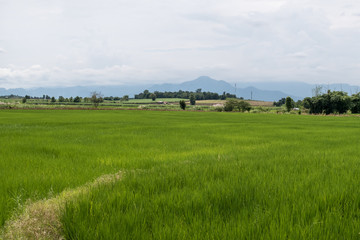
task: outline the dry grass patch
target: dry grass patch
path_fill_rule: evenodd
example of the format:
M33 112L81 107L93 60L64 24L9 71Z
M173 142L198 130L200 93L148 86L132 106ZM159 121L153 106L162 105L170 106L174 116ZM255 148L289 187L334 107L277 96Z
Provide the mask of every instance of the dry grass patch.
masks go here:
M62 227L60 219L61 211L64 209L66 202L73 201L77 199L81 195L89 193L92 188L102 185L111 184L121 179L123 175L122 171L117 173L104 175L98 178L94 181L74 189L65 190L57 196L50 199L46 199L34 202L28 201L21 213L22 214L16 214L5 224L1 238L6 239L64 239L62 233Z

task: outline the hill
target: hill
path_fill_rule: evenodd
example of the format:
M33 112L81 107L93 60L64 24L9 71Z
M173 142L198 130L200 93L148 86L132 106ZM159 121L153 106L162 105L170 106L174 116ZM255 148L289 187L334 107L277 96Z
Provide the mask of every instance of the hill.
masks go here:
M92 91L99 91L106 96L119 96L128 95L131 97L147 89L151 92L158 91L164 92L167 91L195 91L200 88L203 91L215 92L221 94L224 92L234 94L245 99L249 99L267 101L276 101L282 98L289 96L295 100L299 100L312 95L312 90L317 85L300 82L253 82L237 81L236 85L222 80L215 80L205 75L193 80L175 84L168 83L160 84L127 85L105 86L86 86L64 87L34 88L18 88L10 89L0 88L0 96L9 95L13 94L23 96L27 95L39 97L46 95L58 97L58 96L71 97L77 96L88 97ZM323 91L332 90L342 90L351 94L358 92L360 87L347 84L329 84L323 86Z
M213 79L207 76L202 76L194 80L185 82L178 84L166 84L154 85L148 89L152 92L157 91L176 91L180 90L187 91L194 91L197 89L201 89L204 91L215 92L221 94L224 92L235 94L239 97L243 97L244 99L248 99L268 101L276 101L284 97L291 96L293 99L298 100L302 98L294 95L275 90L262 90L255 87L235 88L235 85L232 85L226 81Z

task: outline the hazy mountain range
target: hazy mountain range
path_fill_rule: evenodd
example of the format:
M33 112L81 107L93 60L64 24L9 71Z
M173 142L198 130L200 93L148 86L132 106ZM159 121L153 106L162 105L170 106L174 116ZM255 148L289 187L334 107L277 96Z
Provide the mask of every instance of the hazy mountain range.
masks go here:
M80 96L85 97L89 96L91 91L99 91L105 96L119 96L128 95L131 97L147 89L151 92L158 91L176 91L180 90L187 91L195 91L200 88L204 91L216 92L220 94L224 92L235 94L239 97L246 99L269 101L276 101L284 97L290 96L295 100L299 100L312 95L312 91L316 85L299 82L237 82L235 88L235 83L231 84L222 80L216 80L206 76L202 76L192 81L188 81L178 84L166 84L148 85L95 86L58 87L40 88L32 88L26 89L22 88L10 89L0 88L0 96L9 95L11 94L23 96L27 95L40 97L46 95L58 97L58 96L71 97ZM342 90L349 93L350 95L359 91L360 87L347 84L332 84L328 85L323 85L323 91L332 90Z

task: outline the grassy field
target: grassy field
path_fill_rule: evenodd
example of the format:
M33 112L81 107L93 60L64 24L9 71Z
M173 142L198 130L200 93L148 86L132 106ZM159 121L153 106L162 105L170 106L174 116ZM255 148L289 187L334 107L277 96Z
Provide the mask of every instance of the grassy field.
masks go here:
M151 103L156 103L160 101L164 102L173 103L177 103L181 100L185 100L184 99L176 98L158 98L154 101L151 100L153 99L129 99L129 101L125 103L133 104L131 103L138 103L142 104Z
M96 186L67 203L61 215L64 236L68 239L286 239L358 239L360 230L360 176L359 172L360 160L358 151L360 128L360 117L348 117L202 112L116 111L72 110L0 110L0 227L15 213L20 211L28 199L34 201L55 196L62 191L81 186L105 174L123 172L121 180L108 184Z
M269 107L274 107L273 102L265 101L246 100L245 100L246 102L250 103L250 105L254 107L256 106ZM196 104L201 105L208 105L221 104L225 104L226 100L198 100L197 99Z
M116 101L106 100L102 103L99 104L99 108L104 109L133 109L137 108L173 110L180 109L179 105L179 101L184 99L176 98L158 98L154 101L151 99L129 99L129 101ZM39 99L28 99L25 104L22 104L22 99L16 98L7 99L1 98L0 101L0 109L13 108L33 109L46 108L50 108L63 109L70 108L72 109L77 108L81 109L88 108L93 108L93 104L90 102L57 102L53 103L49 100ZM190 106L190 103L188 99L185 99L186 103L188 106L187 110L215 111L213 105L221 105L225 104L225 100L196 100L196 106ZM259 101L255 101L247 100L253 107L263 107L269 110L275 107L272 102Z

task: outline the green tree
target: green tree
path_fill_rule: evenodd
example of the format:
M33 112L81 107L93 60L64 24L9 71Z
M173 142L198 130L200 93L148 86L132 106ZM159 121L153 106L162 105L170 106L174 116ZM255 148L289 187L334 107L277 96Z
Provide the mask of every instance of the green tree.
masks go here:
M243 100L239 100L234 98L230 98L228 99L227 99L224 106L224 110L227 111L232 111L237 110L243 112L252 110L251 109L251 104Z
M232 98L228 98L230 99L227 99L224 105L224 111L231 112L229 111L233 111L237 104L237 100Z
M52 97L51 100L52 103L55 103L56 101L55 97Z
M294 102L292 98L288 96L287 98L286 96L285 105L286 109L289 113L290 111L293 107L293 102Z
M152 100L153 101L154 101L156 100L156 96L153 92L152 94L151 92L150 97Z
M251 109L251 107L250 103L243 100L239 100L241 101L238 101L237 106L239 110L239 111L243 112L248 111L248 113Z
M149 90L144 90L143 94L143 98L146 99L150 98L150 94Z
M129 101L129 96L128 95L124 95L121 99L121 101Z
M65 102L65 98L63 96L59 96L58 101L61 102Z
M179 103L181 109L184 110L185 110L186 106L186 104L184 100L180 100Z
M192 94L194 93L190 94L190 105L195 105L196 103L196 99L194 94Z
M25 96L22 100L22 103L26 103L27 99Z
M337 113L342 114L347 112L351 107L351 98L345 92L341 91L334 91L330 93L330 100L331 112L329 113Z
M353 94L351 98L351 103L352 101L351 108L351 112L354 113L360 113L360 93L356 93L358 94Z
M304 108L308 109L312 109L313 108L312 104L313 106L313 102L311 98L309 97L307 97L303 99L302 104Z
M285 98L282 98L278 101L273 103L274 106L279 107L280 107L285 104L286 100Z
M338 91L331 91L329 90L328 92L318 96L315 96L311 98L305 98L303 101L303 106L308 109L310 113L315 114L326 114L337 113L341 114L345 113L349 110L354 106L354 99L349 97L346 92Z
M81 98L78 96L76 96L73 101L76 102L81 102Z
M98 108L96 107L100 106L98 105L103 102L103 97L101 93L102 92L97 92L95 91L91 93L90 101L93 103L94 107Z

